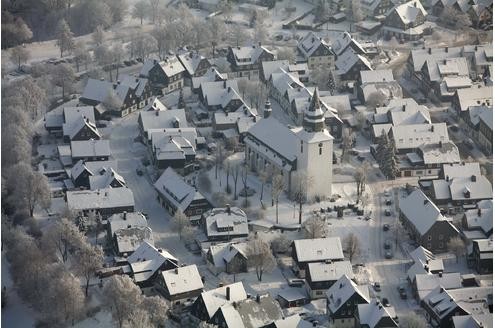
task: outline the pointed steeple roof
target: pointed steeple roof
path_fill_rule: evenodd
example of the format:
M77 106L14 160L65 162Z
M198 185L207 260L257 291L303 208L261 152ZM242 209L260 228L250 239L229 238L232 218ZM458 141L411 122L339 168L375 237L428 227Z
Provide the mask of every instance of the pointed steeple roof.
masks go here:
M311 101L311 102L308 108L307 113L309 116L316 116L323 115L322 105L320 99L318 89L319 88L315 88Z
M317 88L315 88L311 101L304 115L303 125L305 130L312 131L323 131L325 124L324 113Z

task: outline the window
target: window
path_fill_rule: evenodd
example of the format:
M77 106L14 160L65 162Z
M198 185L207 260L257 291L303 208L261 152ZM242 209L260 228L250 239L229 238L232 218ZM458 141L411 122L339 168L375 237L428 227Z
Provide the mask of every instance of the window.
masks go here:
M439 240L443 240L443 234L439 234Z
M319 155L322 155L322 149L320 146L319 151Z
M428 235L428 241L431 241L432 240L432 236L430 235Z

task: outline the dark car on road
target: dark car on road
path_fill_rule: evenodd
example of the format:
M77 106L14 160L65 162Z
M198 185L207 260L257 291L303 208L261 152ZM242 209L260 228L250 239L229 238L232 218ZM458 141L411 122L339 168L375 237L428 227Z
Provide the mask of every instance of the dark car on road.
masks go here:
M387 259L391 259L393 256L393 254L391 250L386 250L385 253L385 258Z
M386 209L384 213L386 217L387 216L391 216L391 211L388 209Z
M399 286L401 287L398 287L398 291L401 299L407 299L407 294L405 288L403 286Z
M389 224L384 224L383 227L383 231L388 231L390 228Z
M384 244L384 248L387 249L391 249L392 244L390 240L386 240Z
M387 298L382 298L382 302L383 306L387 307L391 305L390 304Z
M381 290L381 286L379 282L375 282L373 285L373 289L378 292L382 291Z

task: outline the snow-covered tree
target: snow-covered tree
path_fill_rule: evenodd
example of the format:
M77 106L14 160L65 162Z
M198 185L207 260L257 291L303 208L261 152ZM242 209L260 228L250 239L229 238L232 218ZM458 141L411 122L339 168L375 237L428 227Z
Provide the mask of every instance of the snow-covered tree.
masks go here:
M287 253L289 249L292 242L291 240L287 238L285 234L280 234L279 236L272 240L271 245L272 250L276 253Z
M85 236L80 232L76 225L65 218L58 220L48 227L42 238L42 244L46 254L57 254L57 259L64 263L68 260L69 254L84 247L87 244Z
M297 203L298 207L298 214L299 224L302 224L303 205L306 201L307 187L313 182L313 178L308 176L305 172L300 171L294 175L293 184L293 189L292 196L293 200Z
M87 244L83 244L76 254L75 270L78 275L84 278L85 282L85 294L87 298L89 285L91 278L95 277L96 273L98 269L102 268L103 264L103 253L100 247L96 247L91 245L86 243Z
M79 41L75 43L73 54L74 52L74 61L76 65L76 69L78 73L80 69L80 65L83 64L85 65L85 69L87 70L87 66L91 59L91 56L89 52L85 47L83 41Z
M401 317L400 318L399 327L402 328L422 328L427 326L427 323L424 317L417 314L412 313L405 316Z
M277 59L280 60L288 60L291 64L295 62L296 56L294 49L289 47L281 47L277 52Z
M140 309L142 298L141 291L138 286L134 284L130 277L126 275L114 275L109 278L104 287L103 294L105 300L104 303L108 305L112 315L113 319L117 321L119 328L123 327L125 322L132 318L136 310Z
M57 30L57 39L56 43L60 50L60 56L63 57L63 53L69 51L69 52L73 49L74 45L74 40L73 35L67 22L65 19L62 19L59 24Z
M19 69L21 68L21 64L25 63L29 60L30 56L30 52L25 48L21 46L16 46L10 50L10 59L13 64L17 66L18 70Z
M181 238L182 240L184 230L189 226L191 225L190 220L179 208L175 213L171 220L172 226L174 230L174 231L178 232L180 240Z
M62 90L62 99L65 99L66 92L73 92L74 84L76 76L74 71L72 67L68 64L63 63L54 67L51 73L53 84L61 88Z
M367 175L369 174L368 169L369 169L367 165L363 164L358 167L354 173L354 177L356 184L356 203L358 203L365 190L365 188L367 181Z
M147 17L149 13L150 8L148 3L144 0L141 0L136 3L135 4L132 9L132 17L138 19L140 19L140 24L143 25L143 19Z
M276 261L270 249L270 245L264 240L258 236L252 236L248 242L246 252L247 257L249 266L255 268L256 274L259 281L261 281L264 273L273 271L276 265Z
M344 249L347 253L349 258L349 261L352 262L352 260L355 256L359 254L360 250L360 243L359 238L352 232L348 234L344 240Z
M389 138L387 134L383 130L378 142L376 155L377 161L381 170L385 177L389 179L393 179L397 176L398 172L398 165L396 160L395 151L395 147L393 143Z
M167 312L169 307L168 306L164 299L158 296L151 296L147 297L143 297L142 308L146 310L149 316L150 322L154 327L160 327L167 318Z
M327 229L325 221L321 218L315 216L308 219L303 223L303 227L305 238L312 239L318 238L322 238L326 237L326 229Z

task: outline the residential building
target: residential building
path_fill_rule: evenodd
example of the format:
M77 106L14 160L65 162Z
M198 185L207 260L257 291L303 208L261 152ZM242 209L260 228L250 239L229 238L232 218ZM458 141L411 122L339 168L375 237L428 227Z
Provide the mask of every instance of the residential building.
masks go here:
M153 234L151 228L147 227L135 226L131 226L120 229L114 232L112 239L112 244L114 248L114 252L117 256L121 257L125 257L131 254L144 242L146 242L150 244L154 244Z
M308 297L306 293L295 288L289 288L280 291L277 296L277 300L282 308L287 308L303 306L311 301Z
M151 287L159 276L161 271L166 271L174 269L178 267L178 259L165 249L159 249L147 242L143 242L131 255L127 257L127 262L129 265L128 270L124 270L133 280L136 284L142 288L145 287Z
M413 240L433 253L447 251L447 244L450 239L458 236L459 232L456 227L452 224L452 219L442 215L439 208L420 190L416 189L405 198L400 200L399 207L399 218L409 232Z
M126 75L118 75L118 83L129 86L131 88L135 102L137 106L137 109L143 108L144 106L148 105L149 101L153 95L153 90L150 82L148 79L136 76Z
M400 3L393 8L387 13L383 28L382 29L384 36L388 38L394 37L399 40L411 41L420 39L423 35L427 13L419 0L413 0L405 3Z
M74 188L78 188L89 189L90 187L90 182L89 178L93 175L93 173L85 164L83 160L79 160L70 170L70 177Z
M70 146L70 154L73 164L80 160L87 161L107 161L111 154L109 140L97 140L89 139L91 140L75 141L71 141Z
M228 78L226 74L220 73L215 67L211 67L207 69L207 71L201 76L194 76L191 78L192 84L192 89L193 93L198 93L200 87L203 82L211 82L226 81Z
M247 108L247 106L241 97L238 91L237 80L225 80L227 81L206 82L202 82L200 88L199 97L203 105L210 111L222 110L225 112L231 112L236 111L241 108Z
M421 274L441 274L444 270L443 260L441 258L437 258L432 252L425 248L420 246L411 252L409 254L414 263L407 271L408 280L411 284L415 284L416 275Z
M467 239L474 239L472 238L468 237L476 232L475 237L489 238L493 233L493 199L478 202L475 209L470 209L465 211L463 215L462 221L462 225L464 229L463 233Z
M463 287L461 275L459 272L454 272L448 273L440 272L437 274L428 273L416 274L412 284L413 295L420 301L426 297L431 291L440 286L448 290L453 289L461 288Z
M74 191L67 191L66 196L68 208L76 213L86 216L90 213L100 214L103 219L116 213L120 213L125 211L130 212L134 212L134 199L132 191L128 188L105 188L107 189L96 190Z
M107 237L110 241L114 235L118 230L135 227L148 227L147 221L144 215L140 212L128 212L124 211L124 212L114 214L108 217L106 231L107 229Z
M242 272L247 272L248 268L247 243L243 242L237 242L235 243L221 243L210 246L204 255L204 257L209 269L213 274L217 275L221 272L225 272L230 274L234 274Z
M363 328L392 328L399 327L398 323L398 319L394 308L390 306L389 307L385 307L377 300L367 304L357 304L357 311L355 311L355 317L356 327Z
M254 298L250 298L237 302L230 304L226 304L220 307L209 322L220 327L231 328L244 327L248 328L263 327L268 325L277 320L282 319L282 312L278 303L268 294L264 295L258 295Z
M168 128L170 129L150 130L148 135L151 139L149 149L154 166L158 169L161 170L171 167L177 170L187 170L195 160L196 156L196 150L199 145L199 138L196 131L196 128Z
M304 278L307 276L308 266L311 263L316 263L328 261L343 261L344 257L341 242L339 237L331 237L329 238L306 239L294 240L292 247L293 270L299 278Z
M155 183L154 186L158 194L158 197L162 206L166 208L169 213L173 216L178 209L183 212L186 216L190 217L192 222L199 225L199 219L202 214L212 208L210 203L197 189L186 182L172 167L168 167L162 174Z
M119 174L112 168L103 167L97 171L93 174L89 176L89 188L92 190L96 190L110 188L117 188L126 187L126 183L123 177Z
M259 45L231 47L228 48L227 60L230 64L234 77L244 77L250 79L257 79L260 77L262 69L261 65L263 61L273 61L275 57L273 52L272 52L265 47L258 44Z
M138 123L143 143L149 145L151 138L150 133L158 131L165 129L172 129L187 128L188 124L186 118L184 109L167 109L157 98L149 105L157 105L151 107L147 110L140 111L138 119Z
M191 51L187 52L177 55L178 59L182 64L185 69L184 76L188 84L191 85L193 77L198 77L202 76L207 73L208 69L212 66L208 59L196 52Z
M428 323L434 327L438 327L443 328L452 327L452 321L454 316L467 315L475 315L490 314L490 310L488 304L491 300L493 294L492 287L472 287L447 290L440 286L430 292L422 301L421 305L425 310Z
M272 323L271 324L266 326L268 328L287 328L291 327L300 328L305 328L324 327L317 324L314 324L308 321L303 319L300 315L296 314L289 316L281 318L283 319L276 320Z
M331 46L332 51L334 52L337 58L343 54L349 49L352 49L355 54L366 55L366 51L360 42L359 42L348 32L343 32L340 37L335 39Z
M95 123L89 120L91 119L82 116L75 118L73 122L63 124L63 130L64 142L69 143L72 141L97 140L101 139L101 135L97 128Z
M358 304L365 304L370 303L370 298L368 286L364 285L357 285L348 275L342 275L326 292L326 311L333 328L355 328L355 319L354 314Z
M270 116L261 120L249 129L244 139L246 156L246 161L251 169L258 170L270 165L274 170L275 174L280 173L283 177L288 191L292 191L296 184L293 181L300 172L304 172L307 176L306 197L308 199L323 198L331 195L333 149L333 138L325 127L324 111L317 90L315 90L310 105L305 113L302 127L290 129Z
M346 275L352 279L354 278L354 275L350 261L337 261L335 262L327 261L325 262L308 263L305 277L306 281L306 288L311 299L316 299L325 298L325 292L334 285L339 278L343 275Z
M477 139L482 150L487 154L492 154L493 144L493 109L489 110L486 110L480 113L479 120L480 118L478 138Z
M348 47L342 54L338 56L335 62L335 73L338 75L341 82L352 82L358 80L360 76L361 71L372 70L372 66L371 63L365 56L355 52L352 47Z
M169 56L161 61L154 59L148 59L144 64L140 72L140 77L148 78L156 94L166 94L182 88L184 85L184 80L183 78L186 70L177 57L173 56Z
M333 68L335 60L335 56L329 44L321 38L317 36L314 32L310 32L300 40L297 46L298 53L302 56L307 63L309 69L315 69L320 66L325 67Z
M186 265L188 266L183 266L173 269L161 272L158 277L155 286L158 291L169 301L173 304L177 305L189 299L197 298L203 291L204 286L202 277L201 276L196 265Z
M201 218L201 222L206 236L209 241L228 241L235 238L242 238L247 237L249 232L248 230L247 217L243 210L237 207L232 207L228 204L226 208L214 208L209 211L202 214Z
M391 99L402 98L402 89L400 85L393 77L392 70L388 69L386 70L367 70L360 72L360 77L358 83L356 86L357 95L363 104L367 104L370 99L374 101L378 98L386 102Z
M195 301L191 308L191 314L201 321L209 322L220 307L229 304L242 301L247 299L247 295L242 282L237 282L232 284L231 284L207 291L202 292Z
M473 250L471 256L474 262L473 266L479 274L493 274L493 239L479 239L477 240L473 240L472 249Z
M440 142L444 143L450 141L446 123L421 124L402 124L398 126L392 126L389 133L389 138L393 141L398 154L405 154L415 152L420 147L425 144L439 144Z
M389 0L360 0L360 7L362 11L365 16L370 18L374 18L378 16L385 16L386 14L391 8L393 6L393 2Z

